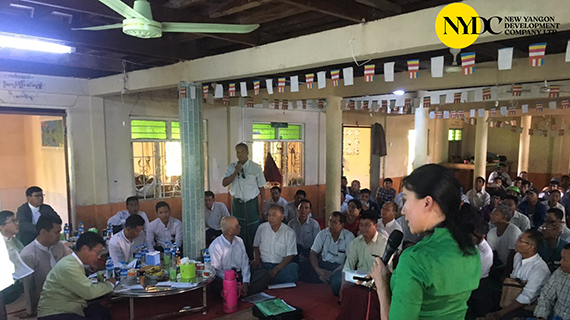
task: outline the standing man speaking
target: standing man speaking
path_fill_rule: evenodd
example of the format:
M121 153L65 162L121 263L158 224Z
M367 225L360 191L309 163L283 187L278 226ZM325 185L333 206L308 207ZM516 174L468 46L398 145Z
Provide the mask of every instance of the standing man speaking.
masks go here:
M253 240L258 227L263 218L262 204L263 200L263 189L266 183L264 175L260 165L249 160L249 153L248 146L244 143L238 143L235 148L238 161L230 164L227 169L222 184L225 187L231 184L230 193L233 198L231 211L233 216L237 218L241 228L244 242L249 259L253 260Z

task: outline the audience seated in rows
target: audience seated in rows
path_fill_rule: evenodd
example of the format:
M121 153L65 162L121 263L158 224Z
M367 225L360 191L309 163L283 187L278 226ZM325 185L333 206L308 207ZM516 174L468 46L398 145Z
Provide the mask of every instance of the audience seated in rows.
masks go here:
M491 215L491 222L495 227L490 230L487 236L487 240L490 246L496 254L502 264L507 265L509 258L515 248L515 243L522 232L518 227L508 222L511 218L511 209L507 206L503 204L499 204L493 211Z
M27 202L23 204L17 209L16 216L20 223L20 231L17 237L24 246L32 242L37 237L37 231L35 227L40 216L49 214L50 215L59 216L50 205L44 204L44 194L42 188L35 186L33 186L26 189L26 198Z
M284 218L283 208L278 205L273 205L269 207L268 217L268 221L261 224L257 230L253 241L254 259L251 266L255 269L260 267L267 270L271 279L271 284L294 282L298 281L298 264L293 261L297 253L296 237L295 233L292 229L282 222Z
M531 223L531 227L537 228L543 224L545 219L547 208L545 205L538 201L538 197L537 190L531 187L526 193L526 200L519 204L518 209L530 219Z
M545 200L541 203L547 207L547 209L555 208L560 209L565 217L566 213L564 206L560 203L561 199L561 192L558 190L552 190L551 192L550 190L549 200Z
M377 191L376 196L375 198L376 202L380 208L382 207L384 203L394 201L394 200L396 196L396 190L392 188L393 182L394 181L390 178L385 178L383 181L383 186L380 186Z
M101 236L92 232L87 232L77 239L75 252L61 259L47 275L40 298L38 308L38 320L54 320L69 319L73 320L90 319L105 320L110 319L108 310L96 302L88 305L88 301L103 296L112 292L114 287L115 279L110 278L98 283L93 283L85 274L84 265L91 265L96 263L104 250L105 242ZM138 218L142 220L141 216L133 216ZM126 222L128 228L129 221Z
M491 196L491 200L489 204L485 206L481 209L481 214L484 219L488 222L490 221L490 216L495 207L500 203L502 199L499 195L494 194L492 195Z
M548 209L547 212L545 220L548 221L552 221L556 222L560 224L562 229L561 234L561 238L565 241L570 243L570 230L567 226L565 222L563 220L563 215L562 211L556 208L551 208L553 209Z
M355 237L357 236L359 229L359 225L362 208L362 204L358 199L353 199L348 202L347 209L347 220L344 226L344 228L352 232Z
M284 221L288 221L289 217L288 207L288 203L285 199L281 197L281 192L282 192L281 188L277 186L274 186L270 189L270 193L271 197L267 200L265 201L264 220L267 221L267 217L269 208L273 205L277 205L281 206L284 210Z
M365 188L360 191L360 199L364 211L370 210L374 211L378 214L380 214L380 207L372 200L371 199L371 192L369 189Z
M495 182L496 178L500 178L502 182L504 182L502 185L510 186L512 182L511 178L507 172L507 167L505 163L499 163L497 169L490 174L488 178L488 181L493 182Z
M474 187L466 193L466 195L472 207L479 211L486 205L490 204L490 196L484 189L485 183L485 179L482 177L477 177L475 180Z
M144 211L139 211L139 199L135 196L131 196L126 199L126 205L127 209L118 212L110 218L108 220L107 224L110 224L113 228L113 233L117 233L125 227L126 219L132 215L138 215L142 217L144 221L144 226L143 230L145 234L149 224L149 219Z
M296 192L293 200L287 203L287 205L286 210L288 214L287 219L284 219L284 223L286 223L297 218L298 214L297 215L299 205L301 200L306 198L306 192L303 190L297 190Z
M564 246L561 256L560 268L553 272L551 276L541 290L537 305L534 312L534 316L539 320L551 319L551 317L558 316L562 317L570 315L570 243Z
M382 208L381 213L381 218L378 224L380 229L385 231L389 235L395 230L399 230L397 231L403 232L403 230L399 223L395 219L398 211L398 207L395 202L389 201L390 202L385 202Z
M361 186L360 181L356 180L353 180L349 189L349 193L353 198L358 199L359 199L360 195L360 188Z
M538 229L542 234L544 239L544 243L542 247L537 251L541 257L547 264L551 272L552 272L560 266L561 254L562 248L568 243L560 238L562 229L560 224L556 222L552 221L547 221Z
M206 227L206 246L209 246L212 241L216 238L222 234L221 226L221 222L222 218L226 216L230 216L227 208L225 204L221 202L216 202L214 193L211 191L205 191L205 206L204 215Z
M170 205L163 201L159 201L155 206L156 213L158 217L149 224L146 235L146 243L149 248L153 248L156 250L163 251L163 247L167 242L170 246L175 242L180 248L183 243L183 228L181 220L171 217Z
M62 258L71 254L72 250L61 242L60 239L62 228L62 221L59 217L50 215L42 215L38 220L36 226L38 234L35 240L26 246L20 253L23 262L35 272L23 279L24 291L26 299L26 308L27 316L35 316L37 313L37 308L43 285L48 274Z
M299 265L299 272L301 275L311 272L311 267L309 259L311 247L317 235L320 231L320 226L317 221L309 217L312 207L312 205L310 201L306 199L301 199L298 209L298 217L293 220L289 221L288 226L294 230L296 236L297 254L295 260Z
M113 236L109 242L109 254L115 266L116 267L120 267L123 261L128 263L131 258L132 258L137 246L140 248L145 241L145 237L142 233L146 221L138 214L133 214L126 219L124 229L118 233L113 235Z
M511 218L508 222L516 226L523 232L531 228L531 226L529 218L523 214L518 210L518 200L516 196L509 195L501 202L510 208L511 212Z

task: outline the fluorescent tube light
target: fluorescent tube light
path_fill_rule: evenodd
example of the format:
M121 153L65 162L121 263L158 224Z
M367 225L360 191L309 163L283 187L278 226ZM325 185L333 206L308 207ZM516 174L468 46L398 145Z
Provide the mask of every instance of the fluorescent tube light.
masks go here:
M27 37L23 36L13 35L0 34L0 48L4 47L27 50L61 54L74 52L76 48L68 46L37 38Z
M405 94L405 91L403 90L397 90L393 91L393 94L399 96L401 96Z

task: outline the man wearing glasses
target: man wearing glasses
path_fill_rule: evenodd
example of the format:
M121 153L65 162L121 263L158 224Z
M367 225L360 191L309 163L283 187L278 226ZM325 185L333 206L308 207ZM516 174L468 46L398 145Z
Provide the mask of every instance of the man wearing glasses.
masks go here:
M26 196L27 202L20 206L17 210L16 215L20 223L20 230L18 237L21 242L25 246L32 242L36 238L38 234L35 226L38 220L41 215L52 215L59 216L52 207L44 203L44 197L43 190L39 187L33 186L26 189Z

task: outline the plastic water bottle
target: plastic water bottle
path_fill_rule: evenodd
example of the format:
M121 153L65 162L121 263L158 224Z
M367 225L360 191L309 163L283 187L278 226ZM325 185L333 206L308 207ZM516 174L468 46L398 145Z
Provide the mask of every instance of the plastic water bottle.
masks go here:
M211 271L211 257L208 249L205 249L204 256L204 269L207 270Z
M148 250L145 243L143 243L141 251L141 258L140 263L141 261L141 266L145 266L146 264L146 256L148 252Z
M64 228L64 239L67 241L69 241L70 237L70 229L68 223L65 223Z
M78 236L82 235L84 232L84 226L83 222L81 222L79 223L78 232Z
M141 262L142 264L141 257L142 257L141 250L139 246L136 246L134 257L136 261L137 260L136 267L138 270L141 266Z
M163 257L164 263L164 269L168 268L170 266L171 256L171 249L169 245L169 242L165 242L164 249L164 253Z
M120 269L120 284L123 286L127 286L128 269L125 261L122 261Z
M109 279L113 278L115 277L114 268L114 264L110 256L107 260L106 263L106 278Z
M111 224L109 223L107 227L107 236L109 240L110 240L113 235L113 228Z
M179 247L178 247L176 242L174 242L173 245L172 252L172 256L174 257L177 264L178 265L180 265L180 261L182 257L182 255Z

